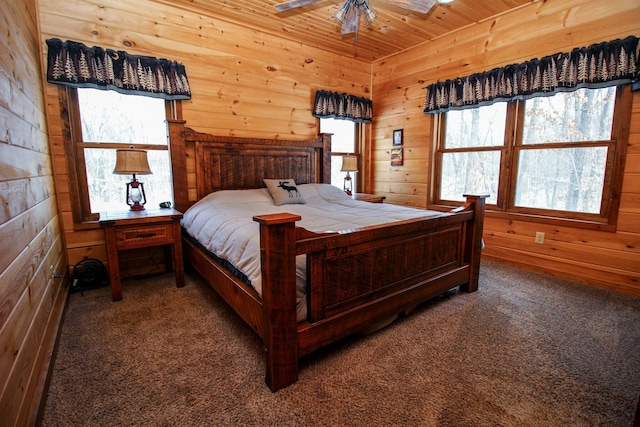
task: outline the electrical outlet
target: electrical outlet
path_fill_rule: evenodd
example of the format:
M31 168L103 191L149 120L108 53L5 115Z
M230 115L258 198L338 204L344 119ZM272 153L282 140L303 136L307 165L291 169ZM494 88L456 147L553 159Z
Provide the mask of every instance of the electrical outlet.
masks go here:
M544 244L545 234L544 232L536 232L535 239L535 243L538 244Z

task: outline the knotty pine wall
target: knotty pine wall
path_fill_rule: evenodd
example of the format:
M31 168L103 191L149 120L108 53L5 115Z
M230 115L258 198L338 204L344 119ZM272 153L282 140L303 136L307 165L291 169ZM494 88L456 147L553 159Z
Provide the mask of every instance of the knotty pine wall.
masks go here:
M44 381L63 307L66 288L62 279L54 279L52 273L62 274L67 267L55 193L44 108L43 85L39 72L41 55L37 27L36 0L3 0L0 5L0 125L0 424L4 426L33 425L44 385Z
M433 137L433 117L422 113L425 92L424 87L434 82L487 70L555 53L631 35L640 36L640 3L636 0L549 0L530 4L513 11L452 33L400 54L373 63L372 98L374 102L375 123L372 135L373 180L370 184L375 193L386 196L386 202L424 207L427 203L429 152L429 146ZM485 258L640 296L640 92L635 92L630 136L617 232L613 233L501 219L487 215L484 231L486 247L483 254ZM389 160L392 130L404 128L404 167L391 167ZM544 245L534 244L535 231L547 233Z
M189 126L199 131L222 135L263 138L308 139L319 133L317 120L310 115L316 88L367 96L370 92L371 64L343 57L208 17L204 17L179 9L141 0L70 0L62 1L46 0L39 5L42 34L40 41L44 54L46 50L45 40L52 37L126 51L130 53L171 59L185 64L192 92L192 100L182 102L183 117ZM69 260L71 266L86 256L106 260L103 231L96 227L74 228L70 205L56 85L46 84L47 114L50 120L53 160ZM192 159L188 159L188 171L193 190L189 197L195 201L195 169Z

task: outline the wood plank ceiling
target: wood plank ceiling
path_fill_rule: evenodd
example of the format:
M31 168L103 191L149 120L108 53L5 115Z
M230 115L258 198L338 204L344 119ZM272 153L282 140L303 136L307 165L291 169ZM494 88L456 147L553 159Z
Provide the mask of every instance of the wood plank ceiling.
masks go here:
M151 0L197 13L202 16L235 23L269 34L277 35L306 45L320 48L334 53L372 62L456 30L526 4L542 0L456 0L448 4L437 3L428 13L422 14L391 5L382 0L370 0L370 5L380 17L367 27L362 18L357 43L353 34L341 34L341 25L332 17L345 0L320 0L312 4L284 12L278 12L273 6L285 0Z

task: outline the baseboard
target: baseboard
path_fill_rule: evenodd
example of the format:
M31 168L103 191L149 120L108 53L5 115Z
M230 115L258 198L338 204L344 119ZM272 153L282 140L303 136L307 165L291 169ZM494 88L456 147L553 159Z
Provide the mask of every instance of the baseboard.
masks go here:
M37 394L39 398L35 398L30 413L29 425L41 426L42 422L42 418L54 363L55 358L59 342L65 315L68 305L69 288L67 276L62 278L63 282L54 304L55 309L52 309L50 319L48 324L49 328L45 336L49 336L48 342L42 344L47 346L47 354L43 363L43 376L40 380L37 387Z

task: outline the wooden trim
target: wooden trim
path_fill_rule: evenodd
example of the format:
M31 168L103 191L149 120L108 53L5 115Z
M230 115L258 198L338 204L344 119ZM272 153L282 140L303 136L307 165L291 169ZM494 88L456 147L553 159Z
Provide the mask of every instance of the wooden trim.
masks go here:
M64 147L69 185L69 191L71 202L72 213L75 224L81 224L88 221L97 221L99 218L99 214L90 215L89 199L87 186L86 173L80 173L81 169L84 172L84 157L82 153L78 159L78 149L76 142L79 134L81 142L81 132L77 94L75 89L65 86L60 85L58 89L59 103L61 112L60 117L64 143Z
M633 105L633 94L631 90L631 85L624 85L622 89L618 88L612 133L614 135L617 142L615 146L615 159L612 169L612 175L610 179L610 190L606 193L610 200L607 214L609 226L615 228L618 222L619 209L621 197L629 138ZM607 177L604 178L609 181Z
M179 211L183 212L187 210L190 206L188 194L186 155L186 142L183 136L185 120L168 120L169 147L171 160L172 174L174 193L174 204Z

